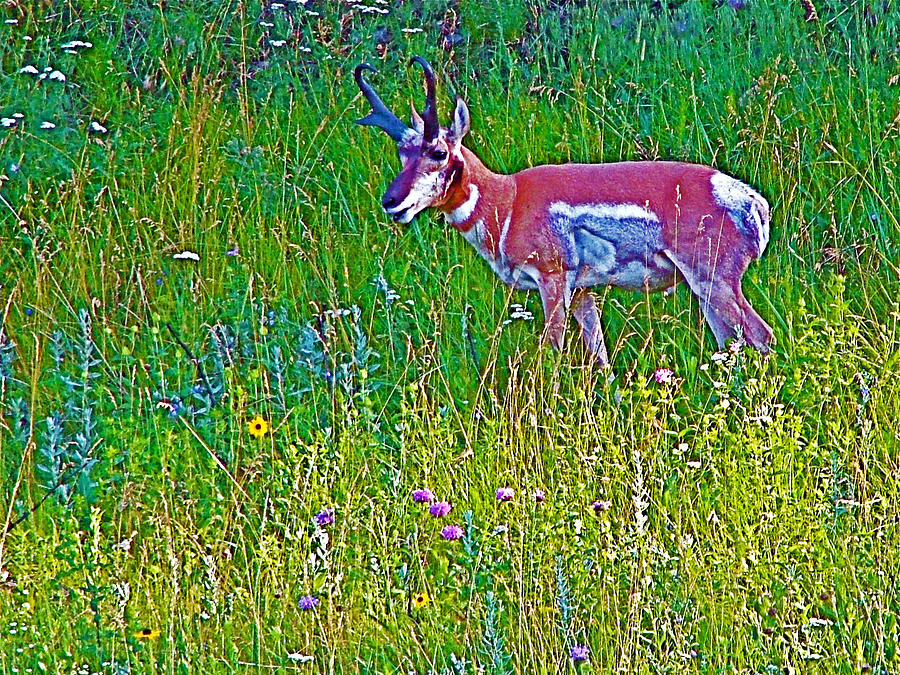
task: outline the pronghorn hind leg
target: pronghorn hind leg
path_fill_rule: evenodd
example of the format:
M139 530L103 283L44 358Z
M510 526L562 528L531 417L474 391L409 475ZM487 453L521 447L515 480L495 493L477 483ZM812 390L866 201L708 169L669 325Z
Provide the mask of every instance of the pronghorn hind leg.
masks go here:
M677 253L667 250L665 252L681 273L693 293L699 300L701 310L716 339L719 348L724 349L729 341L739 336L758 350L764 352L768 351L768 340L771 336L771 330L752 308L743 296L740 287L740 280L747 265L729 268L720 260L720 269L716 270L706 265L699 265L680 259Z
M595 296L582 288L575 293L571 306L573 316L579 324L583 341L587 350L594 358L600 368L608 366L608 355L602 331L599 312Z

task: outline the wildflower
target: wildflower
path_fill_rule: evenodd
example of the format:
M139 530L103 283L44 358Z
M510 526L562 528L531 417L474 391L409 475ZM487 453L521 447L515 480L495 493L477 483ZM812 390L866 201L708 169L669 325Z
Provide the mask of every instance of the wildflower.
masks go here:
M186 250L179 253L173 254L173 259L178 260L190 260L195 262L199 262L200 258L198 254L188 250Z
M588 658L589 652L589 648L585 645L573 645L570 650L570 655L572 659L575 663L586 661Z
M225 252L227 253L225 254L231 257L235 257L239 255L239 250L237 246L235 246L235 247Z
M53 123L48 121L43 121L40 126L41 129L51 130L55 128L57 126Z
M515 494L513 489L509 487L502 487L497 489L496 494L497 500L503 502L512 500Z
M256 438L262 438L268 431L269 427L267 422L262 417L258 416L248 422L248 429L250 434Z
M306 655L300 652L294 652L292 653L288 653L287 658L292 661L300 663L305 663L313 661L314 657L311 655Z
M271 47L272 46L277 48L286 45L286 40L280 39L276 40L270 40Z
M158 629L144 628L133 633L133 638L141 640L150 640L158 638L160 635L160 630Z
M449 514L452 510L452 506L448 502L444 501L440 501L432 504L429 511L432 516L436 518L445 516Z
M89 129L92 133L104 134L108 132L107 128L98 122L94 121L91 121Z
M673 379L674 373L671 369L667 368L658 368L654 373L654 378L657 384L668 384L672 383Z
M63 73L58 70L52 70L49 75L49 79L61 82L65 82L67 78Z
M78 48L89 49L93 47L93 43L79 40L74 40L67 43L60 45L59 49L66 50L73 50Z
M413 606L417 609L421 609L430 604L431 600L429 596L426 592L420 592L415 594L412 598Z
M38 69L33 65L26 65L19 70L19 74L23 74L38 75L39 73Z
M546 495L543 489L538 488L533 491L532 496L535 502L540 503L544 502L546 498Z
M610 510L612 505L611 501L605 500L595 500L592 504L595 513L599 513Z
M435 497L434 493L430 489L424 488L426 489L417 489L412 492L413 501L419 503L429 503L434 501Z
M317 513L314 517L316 524L322 527L333 524L334 522L334 508L328 508Z
M305 596L300 598L298 602L298 606L300 610L308 611L313 609L320 604L320 600L315 596L311 595L309 596Z
M464 532L462 527L455 524L444 526L441 531L441 535L445 540L454 541L461 538L463 536Z

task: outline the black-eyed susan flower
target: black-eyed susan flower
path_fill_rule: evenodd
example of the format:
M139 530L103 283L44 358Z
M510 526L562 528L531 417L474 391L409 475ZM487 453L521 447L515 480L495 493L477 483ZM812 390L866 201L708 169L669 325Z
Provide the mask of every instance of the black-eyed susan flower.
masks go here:
M261 438L266 435L269 429L268 423L262 417L258 416L248 422L248 429L250 434L256 438Z
M158 638L160 635L160 629L143 628L133 633L133 638L140 640L152 640Z
M420 592L413 595L412 600L413 606L417 609L421 609L427 606L431 602L431 598L429 596L426 592Z

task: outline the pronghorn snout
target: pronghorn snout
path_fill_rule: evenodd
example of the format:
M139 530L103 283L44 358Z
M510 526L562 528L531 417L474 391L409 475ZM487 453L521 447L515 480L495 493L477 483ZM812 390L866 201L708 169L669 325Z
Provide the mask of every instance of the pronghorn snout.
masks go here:
M386 190L382 198L381 203L383 208L392 218L396 222L401 222L406 223L411 220L410 209L415 204L410 203L410 194L412 186L408 172L401 172Z
M382 207L386 211L400 203L401 199L389 191L384 194L382 201Z
M401 222L408 209L404 207L403 203L407 196L407 192L396 189L393 184L385 193L382 199L382 206L386 213L390 214L395 222Z

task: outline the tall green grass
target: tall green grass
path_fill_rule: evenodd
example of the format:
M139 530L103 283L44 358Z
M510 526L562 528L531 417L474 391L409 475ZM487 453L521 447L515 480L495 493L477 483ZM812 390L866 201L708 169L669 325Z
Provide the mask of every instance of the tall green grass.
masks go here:
M717 672L894 672L898 666L897 420L900 415L898 272L900 193L893 170L900 146L898 96L900 21L881 3L816 2L819 20L806 23L802 3L496 2L325 3L63 2L5 7L0 32L0 116L17 122L0 130L0 454L4 533L0 537L0 671L5 672L231 672L235 670L386 673ZM379 209L380 195L398 167L388 138L351 122L365 112L350 72L362 60L379 65L375 87L399 114L422 97L419 74L405 65L412 54L425 55L439 71L444 120L453 95L466 97L474 119L468 144L491 168L508 172L544 162L664 158L710 163L756 186L773 205L773 241L743 280L747 295L777 333L775 355L718 354L687 289L666 297L601 290L612 377L594 372L576 345L560 355L539 348L539 298L505 289L463 240L427 214L410 227L395 226ZM450 516L436 520L410 494L425 486L454 505ZM451 522L464 528L461 540L445 541L439 530ZM260 415L270 429L253 439L247 422ZM66 54L59 46L76 38L93 44ZM312 611L299 609L298 599L313 594L321 601ZM59 70L67 81L38 79L46 66ZM658 384L654 372L671 367L675 381ZM588 661L572 661L574 645L590 648ZM499 487L514 488L512 501L497 501Z

